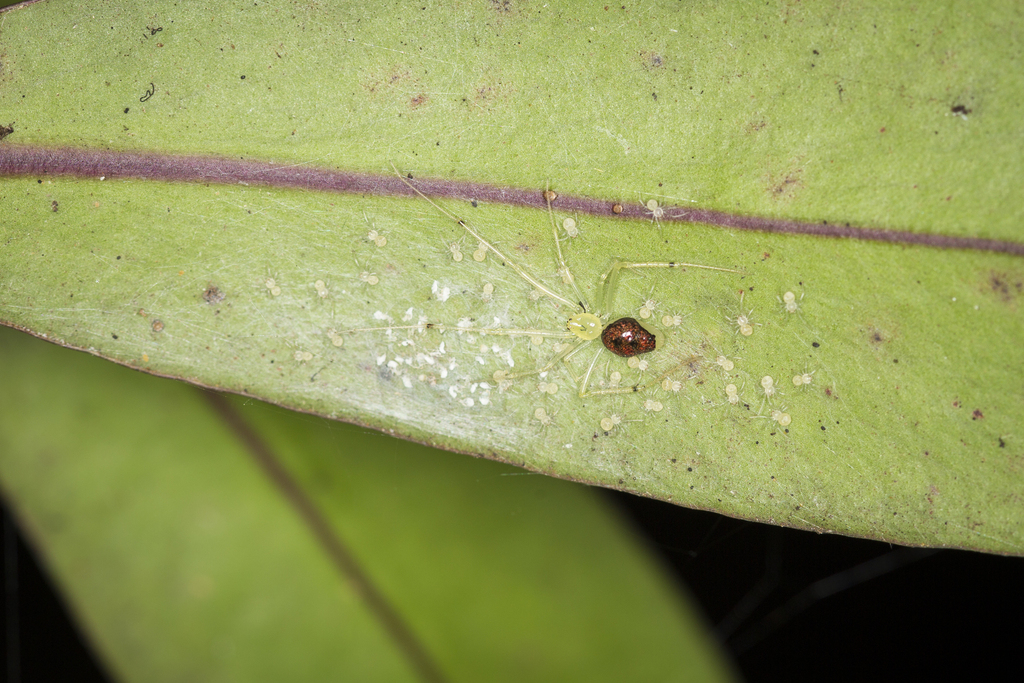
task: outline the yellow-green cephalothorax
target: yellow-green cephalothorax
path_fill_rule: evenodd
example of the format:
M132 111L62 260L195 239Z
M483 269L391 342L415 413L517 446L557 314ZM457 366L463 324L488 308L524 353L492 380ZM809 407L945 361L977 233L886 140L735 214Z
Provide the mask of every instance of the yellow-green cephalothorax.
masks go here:
M569 331L581 339L587 341L596 340L601 334L604 327L600 319L597 315L585 312L576 314L570 317L566 324Z

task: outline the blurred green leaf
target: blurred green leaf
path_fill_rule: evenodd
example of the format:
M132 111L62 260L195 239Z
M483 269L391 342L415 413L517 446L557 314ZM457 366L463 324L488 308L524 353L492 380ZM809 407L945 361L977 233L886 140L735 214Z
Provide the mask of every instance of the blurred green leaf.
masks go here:
M557 355L549 342L433 331L422 335L367 329L419 322L560 331L568 317L492 255L477 263L478 242L424 200L332 195L264 188L56 178L5 178L0 319L125 364L554 474L755 520L897 542L1018 553L1024 552L1021 451L1024 268L1019 258L995 254L576 217L581 235L562 244L584 296L592 300L611 259L693 262L736 269L740 274L669 270L626 273L610 313L640 316L648 299L665 344L644 372L606 354L594 366L595 387L654 381L644 394L578 397L571 379L591 364L585 354L501 391L491 379L496 369L534 370ZM390 174L391 163L416 175L484 181L629 202L693 205L742 213L1021 242L1021 8L1015 3L764 5L720 3L570 8L513 4L296 7L285 3L219 5L217 10L161 3L84 7L45 2L4 14L0 120L15 122L7 142L208 154ZM549 218L541 211L444 203L552 290L570 295L558 276ZM739 316L750 315L752 335L740 335ZM784 309L786 291L798 310Z
M430 665L447 680L728 680L726 667L688 605L626 529L587 488L521 472L505 465L446 453L243 399L208 399L201 390L137 373L0 328L0 482L25 531L42 554L113 674L125 681L429 680ZM289 498L289 486L359 570L340 570L322 536ZM249 430L279 471L268 478L252 445L224 417L236 417L240 430ZM382 595L401 627L397 635L383 607L367 596L367 586ZM433 664L416 669L415 649Z

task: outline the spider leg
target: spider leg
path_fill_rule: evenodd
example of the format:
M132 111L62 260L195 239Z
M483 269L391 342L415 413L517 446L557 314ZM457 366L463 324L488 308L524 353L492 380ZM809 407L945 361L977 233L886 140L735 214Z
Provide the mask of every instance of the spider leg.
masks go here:
M580 397L584 397L598 395L605 395L635 393L639 393L645 391L650 387L660 385L663 380L680 368L691 363L696 360L700 360L698 356L690 356L675 365L667 371L656 378L643 383L625 387L619 387L604 389L599 389L585 392L581 390Z
M587 312L587 307L585 303L585 298L577 286L575 279L568 266L563 255L557 227L555 221L552 208L551 199L553 193L548 190L544 194L549 214L559 267L558 273L562 277L563 281L570 285L577 298L578 304L582 308L583 312Z
M587 370L581 380L574 377L577 385L578 395L582 398L594 392L587 392L587 388L589 387L590 381L594 368L602 354L602 349L599 349L588 366Z
M514 262L509 259L499 250L465 222L430 199L398 172L397 168L392 164L393 168L401 181L445 216L454 221L511 268L524 279L546 295L573 308L582 304L572 302L556 293L541 283Z
M498 371L495 375L494 379L502 382L539 374L548 371L561 361L566 361L590 342L585 340L579 340L577 337L577 342L568 348L559 352L554 356L543 366L533 370L529 371L513 373L506 373L503 371ZM567 336L575 336L570 334Z
M338 330L338 334L352 334L362 332L420 331L435 330L441 332L464 332L484 335L503 336L523 336L565 339L572 339L576 336L569 332L542 330L472 327L466 327L455 325L436 324L427 322L415 325L369 327Z
M602 311L607 312L613 310L614 297L617 290L621 271L628 269L651 268L696 268L724 272L739 273L737 270L691 263L673 262L630 262L617 260L611 266L608 271L601 276L599 283L599 300L603 306Z

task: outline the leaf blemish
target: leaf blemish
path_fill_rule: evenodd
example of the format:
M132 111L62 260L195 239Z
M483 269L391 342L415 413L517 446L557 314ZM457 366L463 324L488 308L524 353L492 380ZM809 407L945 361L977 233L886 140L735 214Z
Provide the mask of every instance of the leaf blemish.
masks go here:
M959 116L964 119L967 120L967 115L973 111L971 109L962 104L956 104L950 108L950 112L955 115Z
M993 294L1003 302L1008 303L1012 302L1018 297L1024 294L1024 279L1014 277L1007 273L995 271L991 271L983 287Z
M217 286L210 284L203 292L202 297L205 302L212 305L220 302L225 299L225 295Z
M765 188L769 196L778 201L788 201L794 199L798 193L804 186L801 178L804 171L801 160L793 157L781 170L768 158L767 171L764 176Z

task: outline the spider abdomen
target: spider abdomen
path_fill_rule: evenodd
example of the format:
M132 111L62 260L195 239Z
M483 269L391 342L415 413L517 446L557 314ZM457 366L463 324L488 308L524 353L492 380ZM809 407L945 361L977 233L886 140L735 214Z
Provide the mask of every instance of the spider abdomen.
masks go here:
M607 326L601 334L602 343L611 352L622 357L630 357L650 352L656 349L656 339L654 334L642 327L638 321L632 318L626 317L615 321Z

